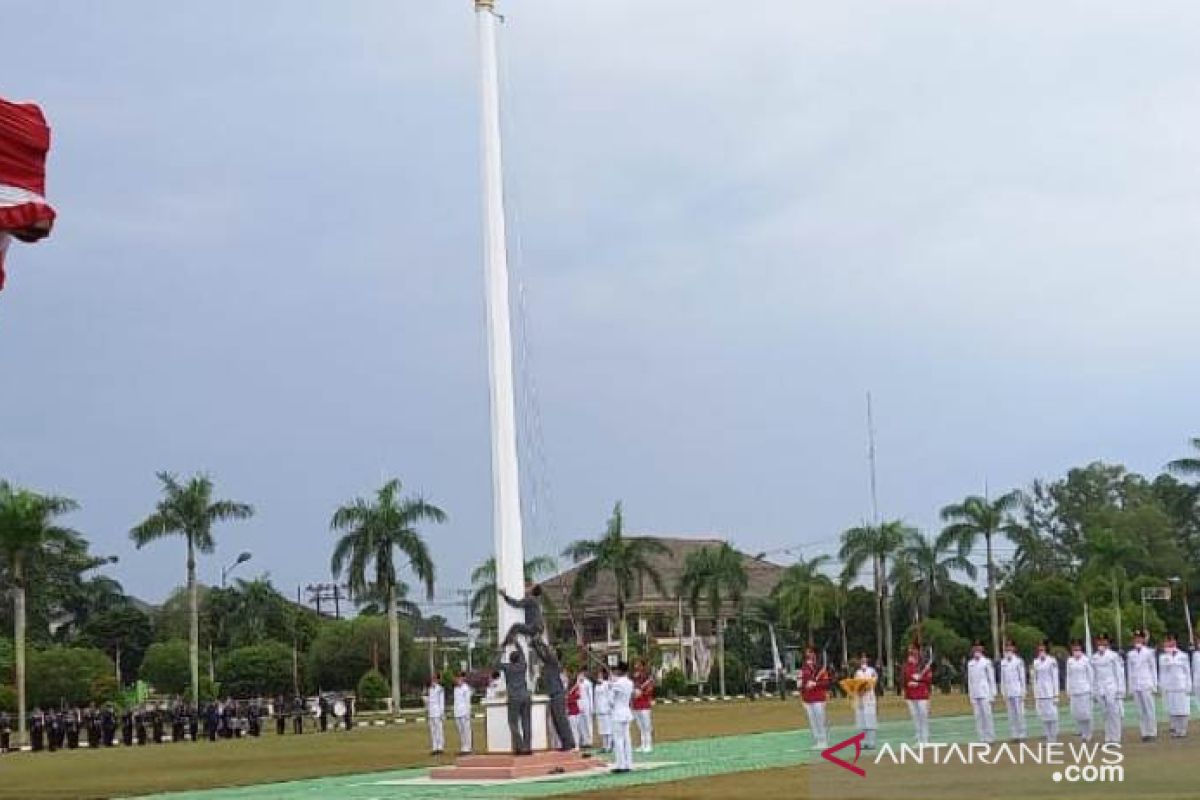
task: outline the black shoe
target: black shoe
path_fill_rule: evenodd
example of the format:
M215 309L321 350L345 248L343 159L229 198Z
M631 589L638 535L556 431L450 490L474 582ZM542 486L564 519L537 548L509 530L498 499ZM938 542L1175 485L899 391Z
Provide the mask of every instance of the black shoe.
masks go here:
M628 769L614 769L610 771L614 774L622 774L630 772L630 770Z

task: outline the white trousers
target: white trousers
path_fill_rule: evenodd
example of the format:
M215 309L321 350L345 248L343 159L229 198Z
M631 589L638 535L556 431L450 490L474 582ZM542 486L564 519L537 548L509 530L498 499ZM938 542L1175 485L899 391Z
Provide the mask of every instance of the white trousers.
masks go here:
M611 750L612 744L612 723L610 714L598 714L597 718L602 749Z
M1121 742L1122 716L1122 707L1115 695L1105 694L1097 695L1104 721L1104 742Z
M907 705L914 724L916 742L921 745L930 742L929 725L929 700L906 700Z
M639 752L648 753L652 751L653 744L652 737L652 722L650 710L635 710L633 714L636 721L639 733Z
M444 750L444 717L431 717L428 718L428 722L431 744L431 750L435 752L440 752Z
M1189 694L1183 691L1166 691L1164 699L1165 706L1169 719L1170 735L1176 737L1182 737L1187 735L1188 722L1190 713Z
M995 737L992 706L992 702L985 698L970 698L978 737L981 742L990 743L994 741Z
M459 749L459 753L470 753L473 749L471 719L469 716L457 716L454 718L460 744Z
M1047 741L1052 743L1057 741L1058 733L1058 710L1056 698L1038 698L1035 702L1038 715L1043 724Z
M612 725L612 741L613 765L615 769L632 769L633 765L631 733L630 728L631 720L619 721L613 720Z
M1070 694L1070 709L1071 715L1075 722L1080 736L1085 741L1090 741L1092 733L1092 693Z
M869 747L873 747L876 742L876 734L878 725L876 704L872 703L865 703L861 697L856 700L855 711L855 725L857 729L865 733L864 744Z
M1142 737L1153 737L1157 735L1157 728L1156 709L1154 693L1150 690L1135 690L1133 694L1139 718L1140 732Z
M824 749L828 746L827 733L826 703L822 702L812 703L805 702L804 706L808 721L815 748Z
M1024 740L1027 736L1024 700L1024 696L1006 697L1007 714L1010 739Z
M578 717L578 727L575 732L576 740L576 744L581 747L591 747L593 744L593 715L590 713L581 713Z

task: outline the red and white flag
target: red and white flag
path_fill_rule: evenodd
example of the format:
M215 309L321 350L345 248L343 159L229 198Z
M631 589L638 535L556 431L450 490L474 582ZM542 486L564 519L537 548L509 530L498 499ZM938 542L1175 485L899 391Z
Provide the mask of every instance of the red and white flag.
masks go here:
M14 103L0 98L0 290L4 284L4 256L12 239L28 242L38 241L50 233L56 214L45 198L45 164L50 145L50 129L40 108L34 103Z

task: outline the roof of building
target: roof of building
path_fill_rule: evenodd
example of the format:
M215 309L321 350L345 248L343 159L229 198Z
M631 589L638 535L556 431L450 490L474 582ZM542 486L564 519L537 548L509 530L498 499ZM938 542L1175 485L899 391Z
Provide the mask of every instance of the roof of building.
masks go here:
M627 538L654 539L666 546L668 553L651 555L650 560L661 576L666 595L661 594L650 579L643 581L627 602L627 609L636 610L640 607L675 607L678 601L675 593L688 555L703 548L720 546L725 540L714 536L692 537L641 535ZM766 598L780 579L785 567L739 552L748 580L748 584L744 599ZM585 594L583 606L588 612L616 608L616 585L610 573L602 573L594 586ZM581 565L577 565L541 582L544 591L559 608L564 608Z
M415 619L411 617L406 617L413 628L413 634L414 640L424 642L435 639L445 642L465 642L469 639L468 633L448 625L445 621L429 617L423 617Z

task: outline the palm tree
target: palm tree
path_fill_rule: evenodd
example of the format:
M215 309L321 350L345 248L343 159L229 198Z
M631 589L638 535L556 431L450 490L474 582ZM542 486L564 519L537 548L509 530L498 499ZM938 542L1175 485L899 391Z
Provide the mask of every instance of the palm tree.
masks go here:
M786 568L771 595L778 601L781 616L786 625L797 630L806 629L806 644L814 645L814 630L823 625L829 613L835 607L837 599L834 582L820 570L831 560L828 555L822 555L806 560L802 560Z
M843 563L843 578L848 581L856 577L869 562L872 567L875 602L877 643L876 664L886 664L884 671L885 683L889 686L893 685L891 673L894 664L890 593L888 589L889 561L901 547L911 531L899 519L876 525L863 525L843 531L838 557Z
M998 661L1000 654L1000 634L996 585L996 567L994 557L994 538L999 535L1009 536L1017 533L1021 528L1012 515L1021 505L1023 497L1019 490L1013 490L992 501L980 496L968 496L960 503L947 506L941 510L941 519L949 524L939 535L939 542L944 546L956 546L962 556L968 556L980 537L985 540L987 584L993 655Z
M210 477L202 474L194 476L182 485L174 474L160 471L157 476L162 485L163 496L159 501L154 512L131 530L130 534L137 548L171 535L180 535L185 538L187 549L187 587L190 609L190 635L189 640L192 700L195 705L199 705L199 595L195 572L196 553L210 554L216 549L212 529L215 523L232 520L243 520L252 517L255 509L249 504L227 500L213 500L213 484Z
M1171 461L1167 466L1167 470L1176 474L1187 476L1200 476L1200 456L1195 457L1185 457ZM1190 441L1193 448L1200 452L1200 438L1192 438Z
M1085 564L1083 573L1085 577L1094 581L1097 577L1103 577L1111 581L1116 628L1116 644L1119 651L1122 637L1121 590L1126 574L1126 563L1146 556L1145 548L1133 538L1110 529L1099 529L1091 533L1087 538L1087 548L1089 555Z
M670 556L670 550L657 539L638 537L625 537L622 506L619 500L615 505L604 534L595 540L580 539L566 547L562 554L577 564L583 563L576 572L571 591L571 600L578 603L587 591L595 586L601 575L610 573L615 584L623 660L628 660L628 635L626 615L626 606L636 585L640 586L648 577L661 594L667 595L661 575L651 561L654 555Z
M958 570L974 581L977 574L976 566L964 555L956 549L951 552L953 545L925 535L913 530L896 556L891 576L892 584L896 591L921 618L928 618L933 601L952 581L952 573Z
M726 606L731 603L740 613L744 594L748 585L748 576L744 567L742 556L725 541L716 547L703 547L690 553L685 561L678 588L679 594L687 599L694 616L703 595L709 612L717 623L719 682L720 697L724 697L726 692L725 675L725 640Z
M478 620L478 627L481 633L489 637L494 633L497 622L497 599L498 593L495 557L490 557L472 571L470 578L473 590L469 602L469 612L472 618ZM556 569L556 562L552 557L543 555L527 559L524 564L524 577L527 582L535 581ZM551 605L550 598L543 596L543 604Z
M0 557L9 574L14 600L14 637L16 689L18 708L18 740L24 743L26 731L26 606L29 571L50 550L71 545L80 541L78 533L55 524L55 518L77 509L78 505L69 498L39 494L16 487L0 479Z
M331 570L335 579L348 572L348 589L352 600L368 597L374 592L387 594L388 602L392 710L398 710L400 701L400 673L398 597L399 580L394 553L399 550L416 577L424 584L428 599L433 597L435 569L426 544L416 526L422 522L443 523L447 517L444 511L419 497L401 498L402 487L399 480L393 479L384 484L377 492L373 502L360 497L338 508L331 519L331 530L342 533L335 547L331 560ZM369 568L374 563L373 580Z

